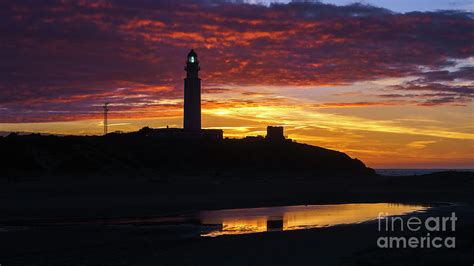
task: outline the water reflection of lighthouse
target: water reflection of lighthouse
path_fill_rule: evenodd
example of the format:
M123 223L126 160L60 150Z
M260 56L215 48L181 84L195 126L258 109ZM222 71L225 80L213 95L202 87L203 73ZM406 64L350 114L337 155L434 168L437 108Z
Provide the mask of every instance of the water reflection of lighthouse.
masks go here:
M339 224L345 224L358 223L376 219L380 213L387 213L390 215L400 215L415 211L427 209L422 206L385 203L376 203L374 204L349 204L327 205L307 205L283 207L277 207L246 209L235 209L216 211L205 211L200 214L201 223L205 225L213 225L219 227L214 230L204 233L203 236L214 236L236 234L243 234L273 231L280 231L317 228L331 226Z

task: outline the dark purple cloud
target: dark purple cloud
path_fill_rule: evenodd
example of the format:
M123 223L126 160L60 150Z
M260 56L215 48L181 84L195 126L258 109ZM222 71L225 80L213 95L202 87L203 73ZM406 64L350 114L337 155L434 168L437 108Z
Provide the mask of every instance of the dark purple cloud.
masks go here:
M423 77L422 80L424 82L431 82L448 81L463 80L472 81L474 78L474 66L465 66L456 71L453 71L443 70L426 72L421 75Z
M453 64L453 59L465 59L474 55L474 21L471 14L459 12L439 12L398 14L387 10L358 4L340 7L318 3L306 2L265 6L217 1L66 1L0 1L0 30L2 37L0 44L0 122L13 122L30 121L31 112L70 112L85 114L105 101L116 103L124 109L149 108L165 108L155 100L175 98L181 96L184 56L191 47L197 50L202 62L203 86L218 86L222 84L251 85L309 85L344 84L387 77L420 76L419 84L402 89L410 90L430 86L429 90L455 93L467 99L471 94L465 95L473 88L438 84L459 79L472 81L472 67L466 67L452 73L441 70ZM66 117L49 113L47 119L75 119L73 114ZM431 72L422 72L420 66L431 68Z
M430 83L426 81L427 79L425 75L425 78L405 83L406 84L400 85L392 86L393 89L400 91L406 91L409 93L399 94L396 93L392 94L386 94L378 95L378 97L385 98L394 98L411 100L412 102L422 106L446 105L447 104L456 106L464 106L474 99L474 86L460 85L453 85L438 83ZM442 76L433 75L428 78L434 80L444 80L444 73Z

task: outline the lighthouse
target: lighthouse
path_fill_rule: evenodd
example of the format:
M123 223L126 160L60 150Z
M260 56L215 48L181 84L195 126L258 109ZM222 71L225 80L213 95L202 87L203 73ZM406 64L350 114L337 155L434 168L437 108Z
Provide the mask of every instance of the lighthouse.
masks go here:
M193 49L188 53L187 57L185 69L186 73L186 77L184 80L184 130L195 131L201 130L201 80L198 74L200 69L199 64L198 57L195 51Z
M157 129L146 127L140 130L138 133L148 137L152 137L165 140L223 140L223 129L201 129L201 80L198 74L200 70L198 57L195 51L191 49L187 56L185 69L186 73L186 77L184 80L184 115L183 128L171 128L169 127Z

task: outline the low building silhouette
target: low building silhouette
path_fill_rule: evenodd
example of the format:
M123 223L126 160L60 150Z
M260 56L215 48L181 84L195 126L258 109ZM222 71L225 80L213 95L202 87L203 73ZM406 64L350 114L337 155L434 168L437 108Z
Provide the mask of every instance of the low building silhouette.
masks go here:
M180 139L200 139L219 140L223 140L223 130L219 129L210 129L192 130L188 130L181 128L161 128L157 129L145 127L136 132L141 136L150 137L161 139L177 140Z
M267 130L266 140L277 142L285 141L284 132L284 128L281 126L269 126L268 125Z

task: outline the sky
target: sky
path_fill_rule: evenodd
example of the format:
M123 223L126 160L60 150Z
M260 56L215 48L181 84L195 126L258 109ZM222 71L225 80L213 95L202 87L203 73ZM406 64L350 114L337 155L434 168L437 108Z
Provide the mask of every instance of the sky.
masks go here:
M265 135L266 125L280 125L285 127L285 134L296 141L342 151L374 168L474 168L474 26L473 1L365 1L358 3L351 1L237 1L227 2L214 0L178 1L143 0L89 1L85 0L0 1L0 59L0 133L10 131L89 135L102 133L102 104L109 101L109 131L134 131L144 126L157 127L182 127L184 67L187 53L194 47L200 60L202 84L202 119L204 128L222 128L226 137Z

